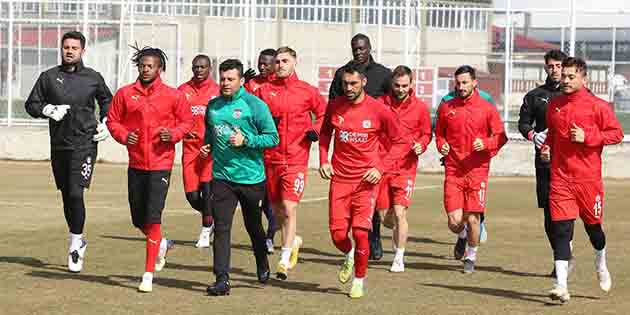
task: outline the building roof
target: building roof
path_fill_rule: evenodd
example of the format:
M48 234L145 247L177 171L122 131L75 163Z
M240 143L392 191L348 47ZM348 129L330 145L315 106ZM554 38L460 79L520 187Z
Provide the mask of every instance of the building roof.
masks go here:
M21 41L22 48L37 48L39 39L39 31L37 27L28 26L28 27L21 27L21 38L18 28L14 27L13 42L14 47L17 47ZM41 27L41 48L59 48L59 39L65 32L76 30L75 28L62 27L59 29L56 27ZM88 33L88 46L95 37L99 41L101 41L113 39L116 34L116 30L114 27L106 26L102 26L97 29L91 28ZM3 38L7 32L0 32L0 42L6 42Z
M518 52L531 51L545 51L553 49L558 49L561 47L556 44L542 40L537 39L531 36L526 36L521 33L516 32L514 35L514 51ZM493 37L493 50L503 50L505 46L505 27L494 26L492 27Z

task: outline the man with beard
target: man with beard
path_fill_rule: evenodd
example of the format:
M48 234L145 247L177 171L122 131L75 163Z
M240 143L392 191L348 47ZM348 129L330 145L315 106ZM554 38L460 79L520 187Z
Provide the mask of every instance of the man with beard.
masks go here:
M201 213L202 221L202 226L198 241L195 246L200 249L209 247L210 239L213 229L213 220L208 205L209 190L212 177L212 160L199 157L200 148L203 144L205 133L205 115L208 102L219 95L219 87L209 76L212 69L210 59L207 55L197 55L192 62L192 68L193 76L191 80L181 85L178 89L183 92L190 106L194 121L193 129L184 136L183 145L182 165L184 186L186 199L193 208Z
M369 37L360 33L354 36L351 40L351 46L353 58L346 66L351 63L356 65L362 69L366 76L367 83L364 89L367 94L373 98L377 98L386 94L390 90L391 70L381 64L375 62L371 54L371 45ZM383 255L382 245L380 237L381 222L381 218L376 208L374 211L372 227L369 232L370 248L370 259L376 260L380 260ZM343 88L342 78L344 73L343 66L337 70L330 86L329 95L329 102L340 96L344 96L345 92Z
M131 61L137 66L138 76L136 82L122 87L115 94L108 117L107 124L113 138L121 144L126 146L129 157L128 180L128 197L133 225L146 236L146 249L145 272L138 290L142 292L152 292L153 271L161 271L165 264L167 251L173 246L173 242L162 237L161 226L162 211L165 205L175 153L175 145L192 129L193 119L189 105L183 93L163 83L160 77L161 73L166 70L166 56L160 48L145 47L141 49L134 47L136 51Z
M97 156L97 142L105 140L110 136L105 124L112 96L100 73L83 65L82 58L85 52L86 38L79 32L73 31L64 34L61 40L61 48L62 64L43 72L36 82L25 104L26 111L34 118L49 118L49 124L52 168L57 189L61 191L65 218L70 234L68 257L68 269L72 272L80 272L83 267L83 262L87 244L83 237L86 211L84 200L84 189L89 189ZM99 119L95 115L95 98L99 105Z
M464 273L473 273L477 254L477 250L480 239L480 215L485 212L487 187L490 165L490 161L507 141L502 121L496 109L491 103L480 97L477 89L476 70L469 66L460 66L455 73L455 88L459 97L442 104L438 110L435 129L437 151L444 156L445 175L444 186L444 204L448 219L448 227L453 233L458 234L458 240L454 249L454 254L457 259L462 258L458 255L460 247L466 247L464 257Z
M602 161L601 156L604 146L618 144L623 140L624 133L613 111L607 102L593 95L586 87L587 66L583 59L570 57L562 61L561 88L562 94L551 100L546 116L547 130L547 137L540 150L541 159L546 162L551 161L551 175L549 197L549 203L556 275L554 288L549 292L550 298L564 303L569 301L568 280L569 260L571 256L570 241L573 235L575 219L579 216L582 220L595 254L595 268L601 289L607 293L611 288L612 280L606 264L606 240L603 228L604 188L602 178Z
M307 176L309 155L312 143L318 141L319 133L326 106L325 102L317 89L306 82L299 79L295 69L297 62L297 53L289 47L280 47L277 51L275 68L276 72L273 79L253 93L267 104L275 122L279 137L279 145L275 147L265 150L265 169L267 180L267 192L275 217L281 228L282 234L282 248L281 257L277 267L277 277L282 280L287 279L289 270L294 268L298 261L298 255L299 249L302 244L302 238L297 235L297 207L303 195Z
M247 92L242 86L244 82L242 62L235 59L228 59L219 65L221 96L210 101L207 108L205 141L199 153L206 158L211 152L213 161L213 178L210 195L210 204L215 222L215 233L213 245L213 272L217 280L207 288L207 294L214 296L229 295L231 289L229 281L231 246L231 232L234 213L240 203L244 222L251 241L255 256L258 281L264 284L269 280L270 274L265 241L265 234L261 221L262 202L265 197L265 176L263 156L263 150L278 145L278 134L267 105L258 98Z
M349 295L352 299L365 296L364 281L366 275L370 248L368 242L368 232L371 228L375 205L375 201L379 180L386 169L381 156L381 138L391 139L391 143L400 143L398 132L393 115L385 105L366 94L364 89L368 81L363 68L357 64L349 64L343 68L342 84L345 92L343 97L336 98L328 106L320 134L320 176L324 179L331 180L329 195L329 229L334 245L347 256L338 274L338 278L341 283L347 283L352 276L354 267L354 278ZM329 161L328 152L334 134L332 161ZM351 229L356 251L348 234Z
M386 170L384 175L380 182L379 193L376 203L376 207L384 219L384 225L389 226L386 222L389 218L393 218L393 237L395 255L390 272L404 272L404 254L408 231L408 226L406 214L411 202L411 196L414 189L418 163L418 156L425 152L432 137L430 114L426 104L417 98L414 93L411 69L405 66L399 66L394 69L392 81L391 92L379 99L384 103L393 114L399 126L400 136L399 141L394 143L392 139L384 139L391 148L382 152Z
M533 142L535 147L535 163L536 187L538 207L543 209L544 219L544 227L547 238L553 250L553 245L551 231L551 217L549 209L549 198L550 164L541 160L540 155L540 149L547 136L546 115L549 102L555 97L561 94L560 88L560 84L562 68L562 62L568 57L565 53L559 50L550 50L544 57L547 78L544 84L528 92L523 99L523 103L520 109L518 125L520 133L527 139ZM571 257L569 270L572 270L575 263L574 257ZM551 277L555 277L555 268L551 273Z

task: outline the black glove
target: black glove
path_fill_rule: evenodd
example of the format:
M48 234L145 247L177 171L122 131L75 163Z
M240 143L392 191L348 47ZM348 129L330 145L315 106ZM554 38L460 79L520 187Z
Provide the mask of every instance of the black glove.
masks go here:
M306 132L306 136L311 142L315 142L318 141L318 137L317 133L313 130L309 130Z
M440 162L441 166L445 166L445 157L441 157L440 160Z
M256 72L253 68L249 68L243 75L244 79L245 79L245 83L249 82L252 79L256 76Z
M272 117L274 122L276 126L276 128L277 128L280 122L281 117L277 116L278 117Z

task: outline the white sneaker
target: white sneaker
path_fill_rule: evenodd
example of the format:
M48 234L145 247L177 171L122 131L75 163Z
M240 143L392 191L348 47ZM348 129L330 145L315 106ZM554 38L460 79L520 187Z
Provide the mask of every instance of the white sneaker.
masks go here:
M549 297L554 301L558 300L562 303L567 303L570 299L570 295L567 288L564 288L559 286L555 286L552 290L549 291Z
M606 269L597 272L597 274L599 281L600 288L604 291L608 293L611 288L612 284L612 280L609 271Z
M203 227L200 233L199 238L195 246L195 247L200 248L206 248L210 247L210 239L213 232L214 227L214 223L211 227L207 228Z
M273 254L274 252L274 247L273 240L271 239L266 239L266 243L267 251L268 254Z
M396 257L393 261L392 266L391 264L390 272L396 273L400 273L404 272L405 268L403 259L396 259Z
M158 255L155 266L155 271L161 271L164 267L166 263L166 257L169 250L170 249L175 246L174 245L174 241L165 239L166 238L162 238Z
M78 249L70 251L68 255L68 267L69 271L77 273L81 271L83 267L83 262L86 249L87 245L87 241L83 240L81 245Z
M141 292L147 293L152 291L152 283L153 277L152 273L146 272L145 272L142 278L142 281L139 287L138 286L138 291Z

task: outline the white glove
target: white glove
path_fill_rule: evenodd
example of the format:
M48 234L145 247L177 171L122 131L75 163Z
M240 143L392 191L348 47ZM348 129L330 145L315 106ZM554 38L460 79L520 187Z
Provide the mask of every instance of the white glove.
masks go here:
M534 134L533 139L534 144L537 149L541 149L541 148L545 141L547 137L547 135L548 129L543 130L545 131L539 132Z
M56 121L59 121L63 119L63 118L67 113L70 107L69 105L56 105L48 104L43 108L42 112L44 115Z
M97 133L93 136L93 141L99 142L102 141L106 140L110 135L110 133L106 125L107 118L104 118L102 122L98 124L96 129Z

